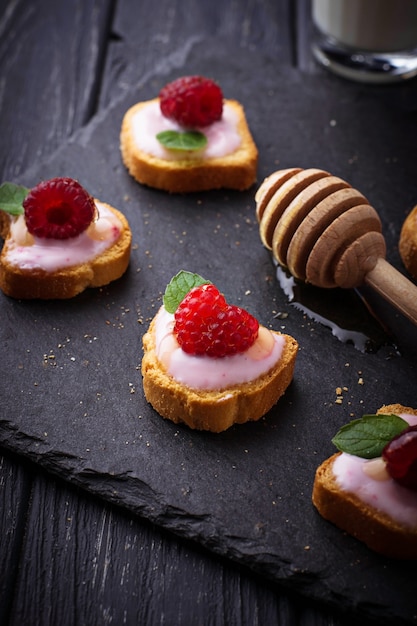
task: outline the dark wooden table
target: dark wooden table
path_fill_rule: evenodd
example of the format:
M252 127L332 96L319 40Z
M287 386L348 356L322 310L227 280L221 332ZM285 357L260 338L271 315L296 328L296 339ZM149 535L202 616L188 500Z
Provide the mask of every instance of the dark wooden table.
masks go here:
M44 471L23 456L0 447L0 624L12 626L91 626L109 624L186 625L339 625L344 623L344 616L300 599L267 580L167 532ZM213 0L209 2L129 0L2 0L0 4L0 60L1 180L17 181L25 170L52 153L132 85L144 81L164 63L179 69L193 40L221 36L235 44L237 51L258 50L276 58L276 64L291 66L308 74L323 72L312 60L309 45L309 2L301 0Z

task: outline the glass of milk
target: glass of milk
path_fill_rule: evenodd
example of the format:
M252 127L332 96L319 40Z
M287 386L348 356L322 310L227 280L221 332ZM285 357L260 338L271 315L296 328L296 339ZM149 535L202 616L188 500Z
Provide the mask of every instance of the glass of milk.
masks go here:
M329 69L344 77L363 82L382 83L400 81L417 75L417 0L312 0L312 15L315 31L313 46L313 52L316 59Z

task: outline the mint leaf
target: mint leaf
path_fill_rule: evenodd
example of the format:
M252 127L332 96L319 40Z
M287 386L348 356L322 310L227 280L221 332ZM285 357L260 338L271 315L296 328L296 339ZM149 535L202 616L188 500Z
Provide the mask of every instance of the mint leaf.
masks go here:
M181 270L177 275L172 278L165 291L163 298L163 303L168 313L174 313L180 303L191 289L202 284L209 284L211 283L200 276L200 275L183 270Z
M408 423L400 417L392 414L388 415L382 414L377 415L365 415L360 419L354 420L341 428L332 440L332 443L341 451L363 458L369 459L381 456L384 446L396 436L408 427Z
M0 185L0 209L12 215L19 215L25 213L22 204L30 189L9 182L5 182Z
M180 132L172 130L166 130L168 131L163 131L157 134L156 137L161 144L168 149L178 151L194 151L199 150L205 147L207 143L207 139L205 135L199 131L190 131Z

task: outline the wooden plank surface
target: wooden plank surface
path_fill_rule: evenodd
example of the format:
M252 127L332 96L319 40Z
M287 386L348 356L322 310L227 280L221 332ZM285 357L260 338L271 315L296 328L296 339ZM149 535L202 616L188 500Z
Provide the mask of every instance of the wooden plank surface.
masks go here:
M16 179L20 172L50 153L70 137L75 130L86 123L96 111L102 73L107 47L112 4L109 0L86 2L79 1L57 2L50 0L40 0L35 3L22 0L8 2L2 1L4 8L0 17L0 50L1 80L0 115L2 130L2 145L0 166L3 176Z
M34 466L4 451L0 457L0 624L16 625L175 624L269 624L301 625L340 624L343 620L304 606L265 581L145 523L112 506L96 500L39 470ZM2 135L0 162L2 180L17 180L24 170L62 144L130 85L146 79L158 63L162 72L180 66L202 24L205 32L235 40L238 46L261 49L277 58L277 63L311 65L305 46L291 36L295 23L307 26L295 7L305 8L305 3L248 0L244 2L183 2L179 3L123 0L67 1L39 0L35 3L19 0L3 1L0 16L0 115ZM277 28L267 29L268 22L274 21Z

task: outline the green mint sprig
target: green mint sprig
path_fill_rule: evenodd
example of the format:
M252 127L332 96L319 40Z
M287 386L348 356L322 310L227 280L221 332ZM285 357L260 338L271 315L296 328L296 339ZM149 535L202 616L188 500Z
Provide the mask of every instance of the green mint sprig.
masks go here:
M20 215L24 213L23 202L30 190L24 186L20 186L10 182L5 182L0 185L0 210L1 210L15 216Z
M181 302L191 289L192 289L203 284L210 284L210 282L199 275L185 270L180 270L171 280L167 286L163 298L163 304L168 313L174 314L176 310Z
M408 427L408 423L399 416L391 414L379 414L377 415L365 415L360 419L354 420L339 429L332 442L339 450L362 458L371 459L381 456L384 446Z
M182 132L171 130L166 130L157 134L156 137L161 144L167 149L177 151L195 151L203 149L207 144L207 138L201 131L186 131Z

